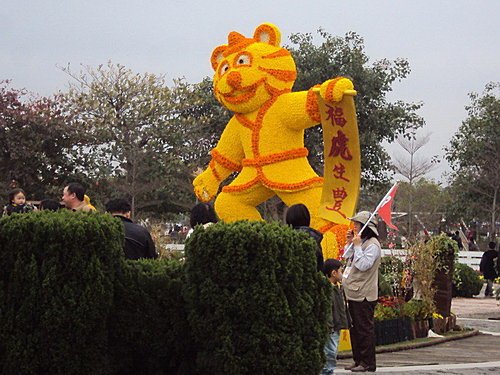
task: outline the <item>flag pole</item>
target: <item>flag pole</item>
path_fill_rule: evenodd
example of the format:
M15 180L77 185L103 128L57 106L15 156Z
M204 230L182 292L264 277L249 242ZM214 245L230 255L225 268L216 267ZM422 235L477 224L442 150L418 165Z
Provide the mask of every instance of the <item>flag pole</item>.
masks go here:
M378 212L381 207L386 203L386 200L397 186L400 183L397 180L394 184L382 199L378 204L373 212L367 221L358 233L358 235L362 235L361 234L368 225L370 222ZM347 251L352 247L352 243L351 243L346 250Z
M359 236L363 231L366 227L367 227L369 223L374 217L378 212L381 207L386 203L386 200L397 186L399 183L399 181L396 181L394 184L382 199L378 204L375 209L371 215L369 219L363 226L358 234Z

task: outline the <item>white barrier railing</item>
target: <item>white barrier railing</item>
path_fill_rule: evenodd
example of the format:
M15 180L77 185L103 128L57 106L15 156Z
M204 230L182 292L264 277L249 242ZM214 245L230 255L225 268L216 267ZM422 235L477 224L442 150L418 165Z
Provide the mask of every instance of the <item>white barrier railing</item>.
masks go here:
M479 251L459 251L458 256L458 263L465 264L477 271L479 271L479 266L483 252ZM395 256L404 259L406 256L406 250L397 249L382 249L382 256Z
M480 262L483 252L479 251L460 251L458 257L458 262L467 265L477 271L479 271L479 266ZM395 256L402 259L406 258L406 250L398 249L382 249L382 256ZM168 250L177 251L184 251L184 244L167 244L166 246Z
M184 244L167 244L166 246L167 250L178 251L184 251Z

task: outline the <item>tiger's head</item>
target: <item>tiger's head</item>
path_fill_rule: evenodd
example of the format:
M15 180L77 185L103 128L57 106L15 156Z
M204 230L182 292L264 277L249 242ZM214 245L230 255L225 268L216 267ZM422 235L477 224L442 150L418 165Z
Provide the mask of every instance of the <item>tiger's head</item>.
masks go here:
M228 44L216 47L212 54L211 63L215 72L213 82L215 96L220 103L233 112L240 113L248 113L256 110L272 97L290 92L296 78L296 67L290 52L280 46L281 35L279 29L274 25L267 22L256 27L253 38L248 38L236 32L231 32L228 36Z

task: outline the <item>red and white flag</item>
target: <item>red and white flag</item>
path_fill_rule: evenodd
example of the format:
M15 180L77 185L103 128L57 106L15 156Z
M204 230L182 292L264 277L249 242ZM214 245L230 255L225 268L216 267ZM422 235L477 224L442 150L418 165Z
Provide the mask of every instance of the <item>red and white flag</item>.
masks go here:
M397 189L398 183L395 183L391 188L382 201L379 203L378 212L379 217L387 224L387 226L393 229L398 230L398 229L392 222L392 205Z

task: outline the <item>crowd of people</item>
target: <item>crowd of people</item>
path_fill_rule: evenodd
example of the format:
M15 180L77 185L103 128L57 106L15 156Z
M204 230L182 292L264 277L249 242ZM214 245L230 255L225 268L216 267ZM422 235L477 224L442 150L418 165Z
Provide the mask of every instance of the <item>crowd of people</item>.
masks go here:
M44 210L57 211L61 209L70 210L76 212L92 212L97 210L90 202L89 197L85 194L85 190L84 186L76 182L72 182L65 186L62 193L61 202L54 199L46 199L41 201L38 209L32 204L26 202L26 194L24 190L20 188L15 188L10 191L8 196L9 202L3 207L3 216L7 216L17 213L27 213L39 210ZM129 259L152 258L158 257L154 242L148 230L142 226L134 223L131 219L131 206L129 202L124 199L112 199L106 203L106 212L121 220L124 226L124 231L125 237L123 246L125 258Z

